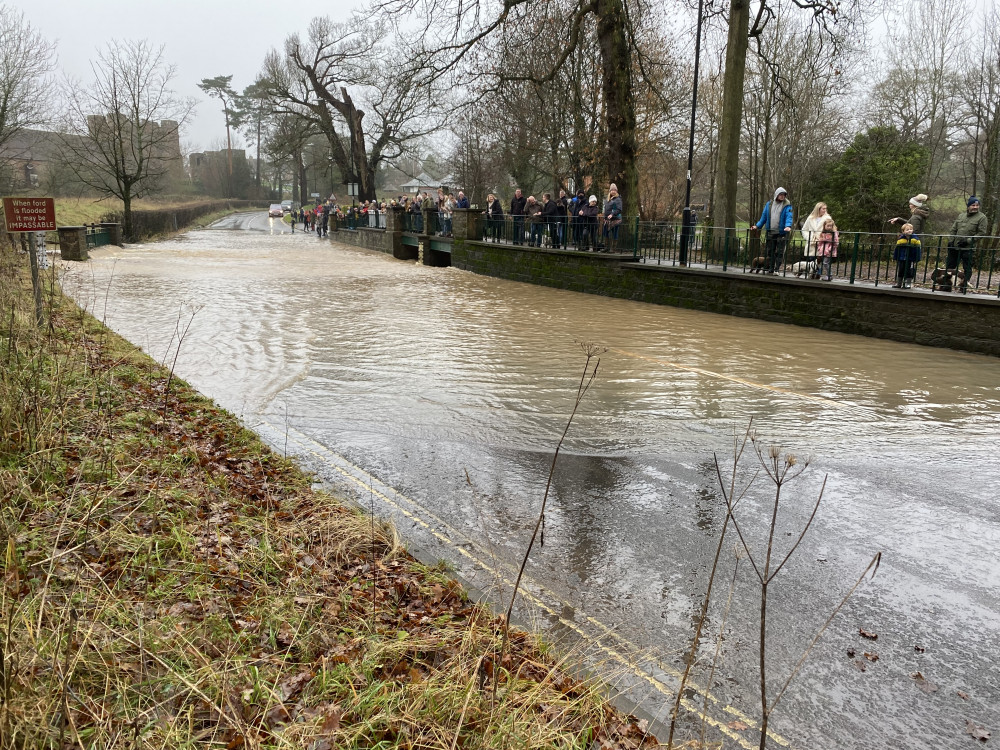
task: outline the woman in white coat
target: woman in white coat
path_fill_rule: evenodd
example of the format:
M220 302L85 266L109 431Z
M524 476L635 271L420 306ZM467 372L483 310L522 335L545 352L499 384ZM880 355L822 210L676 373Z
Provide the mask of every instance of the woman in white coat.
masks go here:
M816 249L824 225L827 220L832 218L827 211L827 205L823 202L818 202L812 211L803 222L801 229L802 235L805 242L805 256L806 260L815 259L817 254Z

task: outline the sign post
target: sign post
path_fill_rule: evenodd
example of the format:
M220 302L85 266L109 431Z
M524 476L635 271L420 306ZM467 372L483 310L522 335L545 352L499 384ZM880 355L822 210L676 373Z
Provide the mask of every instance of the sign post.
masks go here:
M3 199L3 210L6 228L9 233L19 232L28 234L28 250L34 296L36 323L40 329L44 323L37 251L36 231L56 231L54 203L54 198L24 197L26 198L8 197Z

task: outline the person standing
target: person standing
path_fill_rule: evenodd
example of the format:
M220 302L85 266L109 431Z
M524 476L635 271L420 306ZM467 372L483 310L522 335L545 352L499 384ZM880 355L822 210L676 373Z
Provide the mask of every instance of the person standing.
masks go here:
M604 223L603 234L607 251L609 252L613 250L617 244L619 233L619 229L622 222L622 214L623 208L622 201L618 193L616 185L612 183L609 189L608 199L606 200L603 213Z
M588 203L586 196L583 190L579 190L570 205L570 211L572 219L572 231L574 244L579 248L581 243L583 232L584 222L582 213L583 209L587 207Z
M493 242L499 242L504 216L501 202L491 193L487 198L486 218L487 224L487 238L493 240Z
M766 230L766 258L765 273L772 276L782 264L789 235L791 230L793 217L793 208L787 197L787 191L782 187L777 187L772 200L766 203L759 220L755 225L757 230Z
M550 247L558 248L560 243L559 238L559 233L558 218L560 210L556 201L553 200L550 192L543 195L542 214L542 220L547 224L550 238Z
M463 209L470 209L470 203L468 199L465 195L463 191L458 191L457 196L457 200L455 203L454 208Z
M954 275L960 262L962 263L964 276L960 278L959 291L964 294L967 290L967 285L972 273L973 259L978 237L983 237L987 234L988 221L986 216L980 211L980 200L975 196L971 196L967 202L967 210L957 217L952 228L952 239L948 246L947 269Z
M513 221L513 244L518 245L523 244L524 238L524 220L527 201L523 196L520 188L515 190L515 195L511 200L510 211Z
M543 222L542 217L542 205L532 196L528 196L525 210L529 227L529 246L541 247Z
M557 247L568 248L568 243L567 220L570 208L570 200L565 190L560 189L558 198L556 202L557 209L556 232L554 236L554 243Z
M820 278L825 281L832 282L831 262L837 255L839 243L839 232L832 217L827 216L823 226L817 236L816 250L817 260L821 260Z
M921 241L914 231L914 225L907 223L901 227L901 232L897 239L894 254L896 262L896 276L893 288L910 288L915 269L915 263L921 259Z
M898 226L908 223L914 227L914 234L919 236L923 234L924 224L929 214L929 210L926 204L928 197L926 194L919 194L909 199L909 206L911 214L908 220L901 217L895 217L888 220L888 223Z
M583 206L578 213L578 217L580 221L580 245L579 249L583 250L587 249L589 244L590 249L596 250L596 233L598 218L600 214L597 197L591 194L587 205Z
M817 245L819 238L827 219L833 219L828 212L827 205L823 202L818 202L807 218L803 221L801 229L802 235L805 242L805 260L817 260Z

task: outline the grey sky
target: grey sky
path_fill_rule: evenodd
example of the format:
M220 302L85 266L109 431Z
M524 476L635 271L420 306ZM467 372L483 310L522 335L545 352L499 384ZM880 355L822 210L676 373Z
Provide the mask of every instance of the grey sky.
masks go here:
M181 140L202 150L225 138L224 120L217 101L207 99L196 85L202 78L233 74L233 88L241 89L252 81L270 47L280 47L288 33L304 31L311 17L322 14L347 15L358 1L347 0L319 7L280 0L162 0L158 2L145 0L1 0L5 4L18 10L50 40L56 41L60 70L85 81L90 78L89 62L95 55L95 50L111 38L148 40L165 46L165 59L178 67L174 87L180 94L197 98L200 105Z

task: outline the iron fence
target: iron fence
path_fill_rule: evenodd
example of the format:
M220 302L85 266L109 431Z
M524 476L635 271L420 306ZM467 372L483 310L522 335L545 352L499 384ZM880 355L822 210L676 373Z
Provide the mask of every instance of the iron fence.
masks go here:
M865 282L876 285L927 287L931 289L967 287L969 291L1000 292L1000 237L980 237L972 248L955 247L952 237L943 235L922 235L920 259L915 261L897 261L895 254L898 235L894 233L842 232L834 254L829 257L829 278L850 283ZM769 253L766 234L757 234L748 229L741 230L699 226L694 228L687 249L686 265L749 273L767 273L772 270L778 275L820 279L825 256L817 253L815 238L795 232L773 253ZM660 264L681 265L681 225L640 222L637 256L643 262ZM949 269L959 274L945 274Z
M595 217L539 216L534 217L505 215L501 217L492 217L482 213L475 215L474 236L483 241L539 247L560 248L583 251L604 252L630 256L637 260L640 223L637 219L610 221L602 216Z

